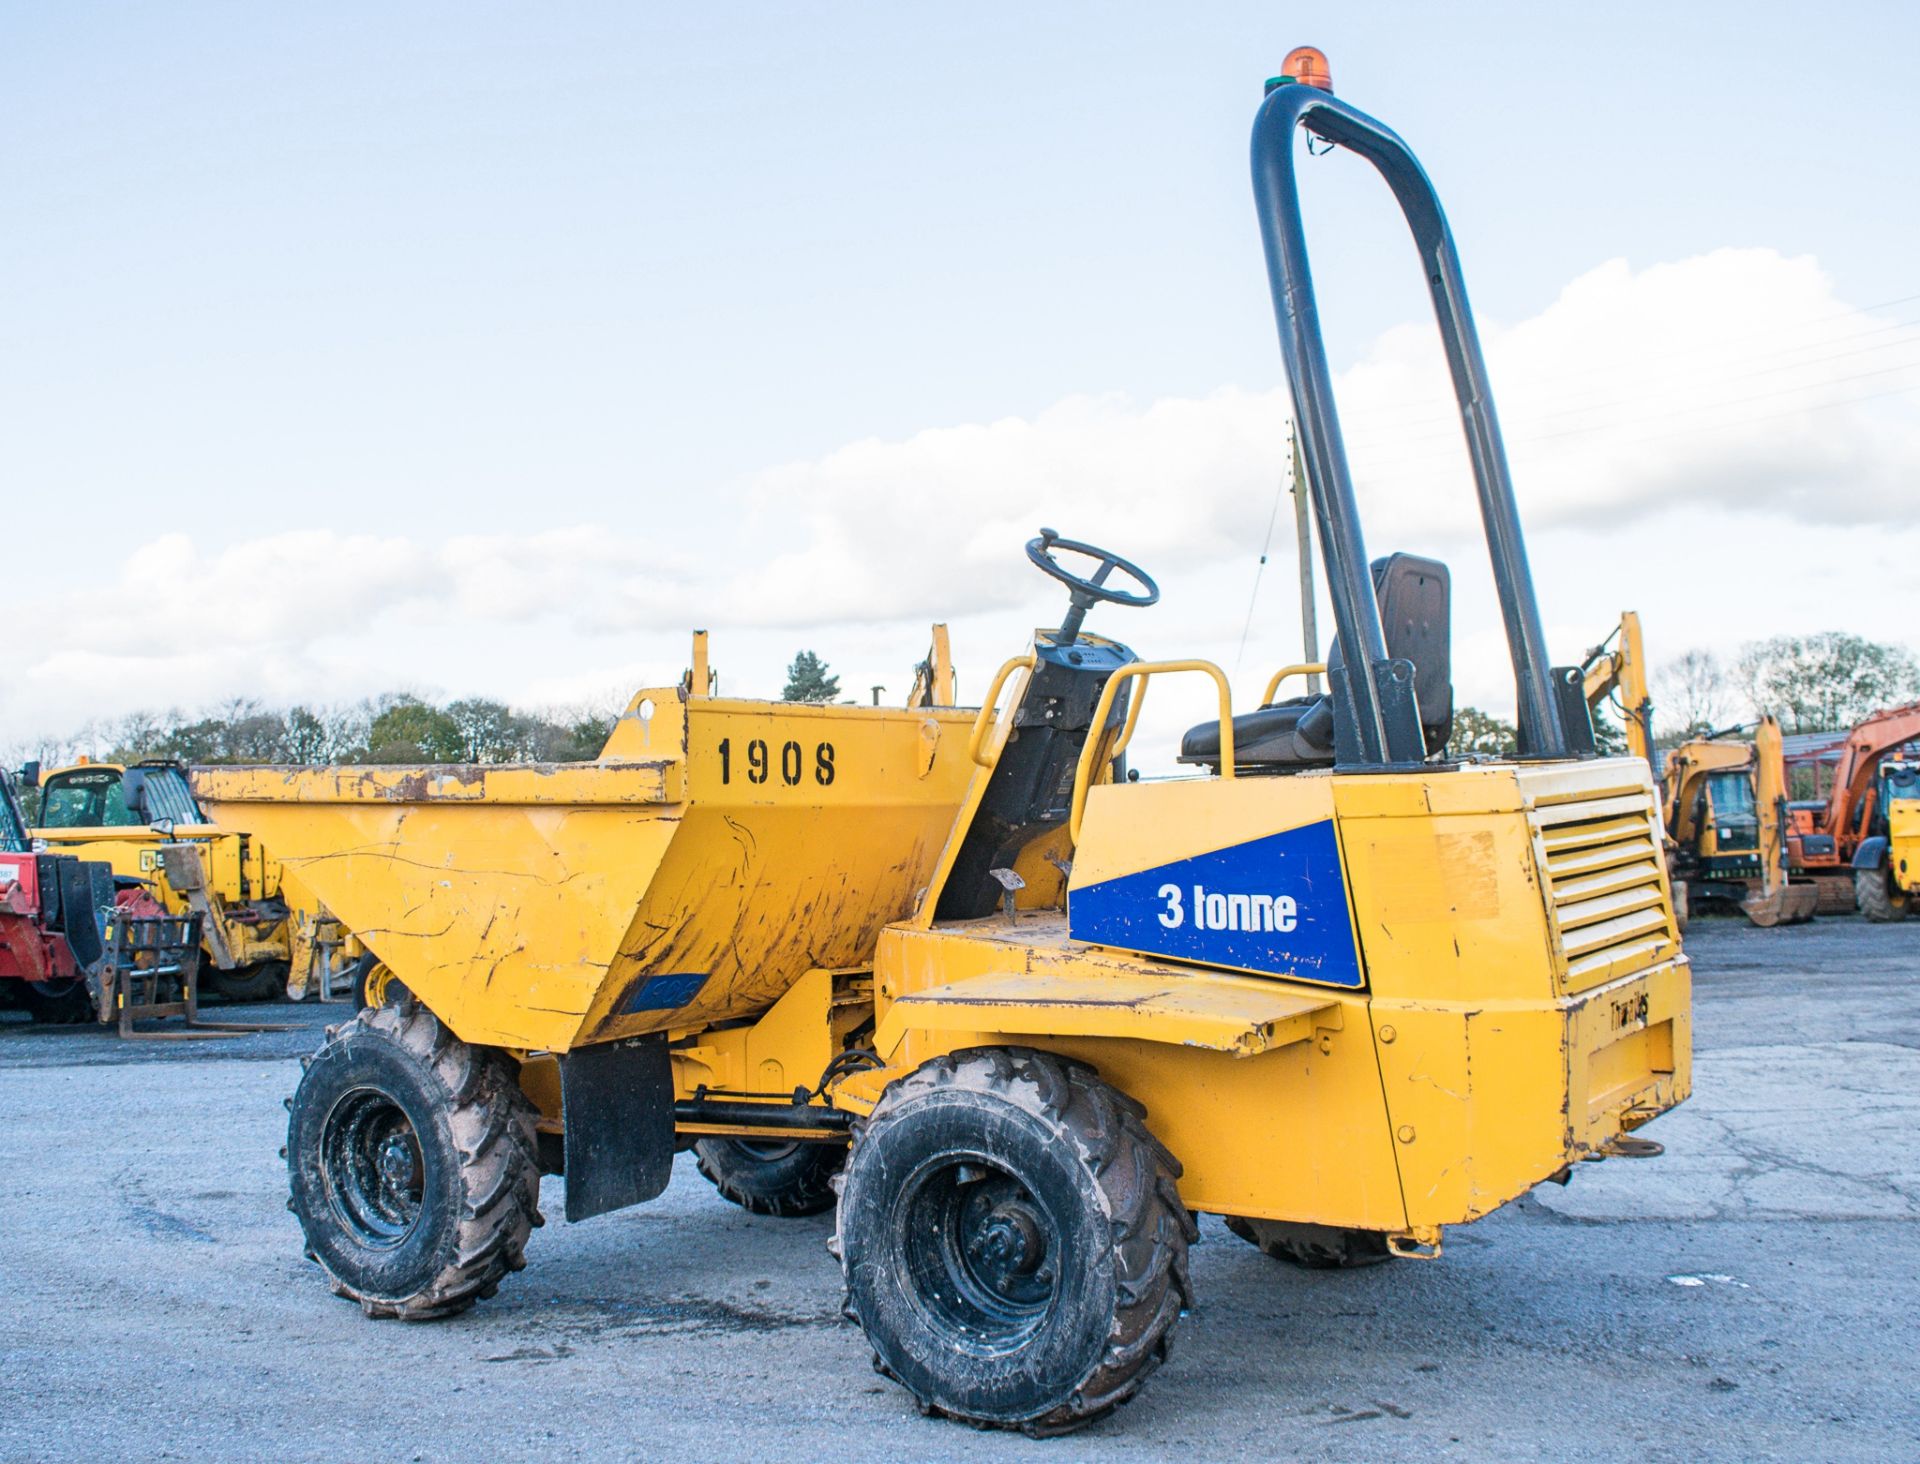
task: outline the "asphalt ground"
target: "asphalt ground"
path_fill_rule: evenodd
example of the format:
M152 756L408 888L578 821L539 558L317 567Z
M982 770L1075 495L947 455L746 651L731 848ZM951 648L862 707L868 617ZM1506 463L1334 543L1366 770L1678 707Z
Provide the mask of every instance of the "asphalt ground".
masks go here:
M1668 1146L1663 1159L1592 1164L1475 1225L1448 1232L1445 1257L1344 1273L1303 1272L1266 1258L1207 1219L1192 1264L1198 1304L1181 1325L1173 1358L1132 1404L1075 1436L1041 1442L920 1418L905 1393L872 1373L861 1334L840 1318L838 1269L825 1250L830 1220L759 1220L720 1201L683 1156L668 1193L650 1205L569 1227L551 1178L526 1269L465 1317L428 1324L372 1322L329 1294L285 1208L282 1100L335 1007L221 1010L296 1023L296 1030L213 1042L127 1044L101 1032L0 1027L0 1460L227 1459L483 1461L563 1457L696 1460L1259 1459L1920 1460L1920 960L1920 924L1880 928L1850 918L1766 933L1729 920L1695 922L1697 1081L1692 1101L1645 1132Z

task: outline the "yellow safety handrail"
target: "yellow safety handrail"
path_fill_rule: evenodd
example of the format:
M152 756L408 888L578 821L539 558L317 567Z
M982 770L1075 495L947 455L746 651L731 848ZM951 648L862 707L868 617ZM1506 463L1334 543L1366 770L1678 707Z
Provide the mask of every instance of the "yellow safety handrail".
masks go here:
M987 729L992 723L997 702L1007 680L1016 669L1032 670L1037 664L1037 653L1029 652L1022 656L1011 658L998 669L969 734L967 747L970 758L980 767L992 767L992 759L982 755L981 744Z
M1213 663L1201 659L1152 663L1135 661L1114 671L1105 685L1078 762L1069 821L1070 839L1078 845L1094 763L1099 757L1103 731L1119 686L1128 678L1146 678L1158 673L1203 672L1214 678L1219 699L1220 776L1234 778L1234 740L1231 707L1231 689L1226 673ZM1137 692L1117 743L1105 755L1108 762L1118 757L1130 740L1144 700L1145 684Z
M1324 674L1328 671L1325 663L1301 663L1281 667L1268 682L1263 695L1261 705L1266 706L1273 704L1276 691L1282 682L1290 677L1297 675L1307 676Z

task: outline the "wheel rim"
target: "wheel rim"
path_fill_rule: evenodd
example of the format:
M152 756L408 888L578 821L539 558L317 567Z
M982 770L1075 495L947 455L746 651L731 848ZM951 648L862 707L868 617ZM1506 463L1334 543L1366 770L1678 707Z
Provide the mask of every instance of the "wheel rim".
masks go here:
M1019 1346L1038 1331L1055 1300L1060 1272L1061 1228L1050 1212L1014 1174L979 1157L948 1157L926 1167L910 1180L897 1211L896 1238L910 1297L924 1318L960 1349L981 1354L1003 1352Z
M800 1147L797 1141L738 1139L730 1141L736 1150L746 1157L760 1163L774 1163L789 1157Z
M384 1092L362 1088L345 1094L328 1114L322 1138L322 1160L329 1202L342 1223L363 1246L385 1249L399 1245L412 1230L422 1210L425 1177L423 1156L417 1131L403 1109Z
M365 1005L371 1009L385 1005L392 973L384 964L376 963L368 972L364 985L364 995Z

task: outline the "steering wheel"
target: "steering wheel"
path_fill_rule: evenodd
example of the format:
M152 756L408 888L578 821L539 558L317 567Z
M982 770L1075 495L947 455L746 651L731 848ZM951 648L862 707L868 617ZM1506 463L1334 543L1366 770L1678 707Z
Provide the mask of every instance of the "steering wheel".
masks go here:
M1111 552L1086 543L1062 538L1054 529L1042 527L1039 536L1027 542L1026 552L1032 564L1070 588L1071 608L1059 631L1059 644L1069 644L1076 639L1087 610L1100 601L1142 609L1157 604L1161 592L1153 579L1135 564ZM1056 547L1097 560L1098 565L1091 577L1076 576L1057 562L1052 552ZM1115 570L1120 570L1141 587L1137 592L1114 588L1106 582Z

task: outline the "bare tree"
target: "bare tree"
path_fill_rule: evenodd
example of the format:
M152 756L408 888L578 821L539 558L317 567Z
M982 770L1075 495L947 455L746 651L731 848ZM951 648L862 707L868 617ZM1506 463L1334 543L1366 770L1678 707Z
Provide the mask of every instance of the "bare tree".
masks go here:
M1710 650L1694 648L1657 669L1652 676L1656 713L1662 735L1681 739L1723 726L1734 714L1734 692L1726 670L1718 656Z
M1875 710L1920 696L1920 666L1906 647L1871 641L1850 633L1830 631L1806 636L1782 636L1744 646L1736 664L1737 679L1755 708L1776 714L1788 731L1803 732L1848 730Z

